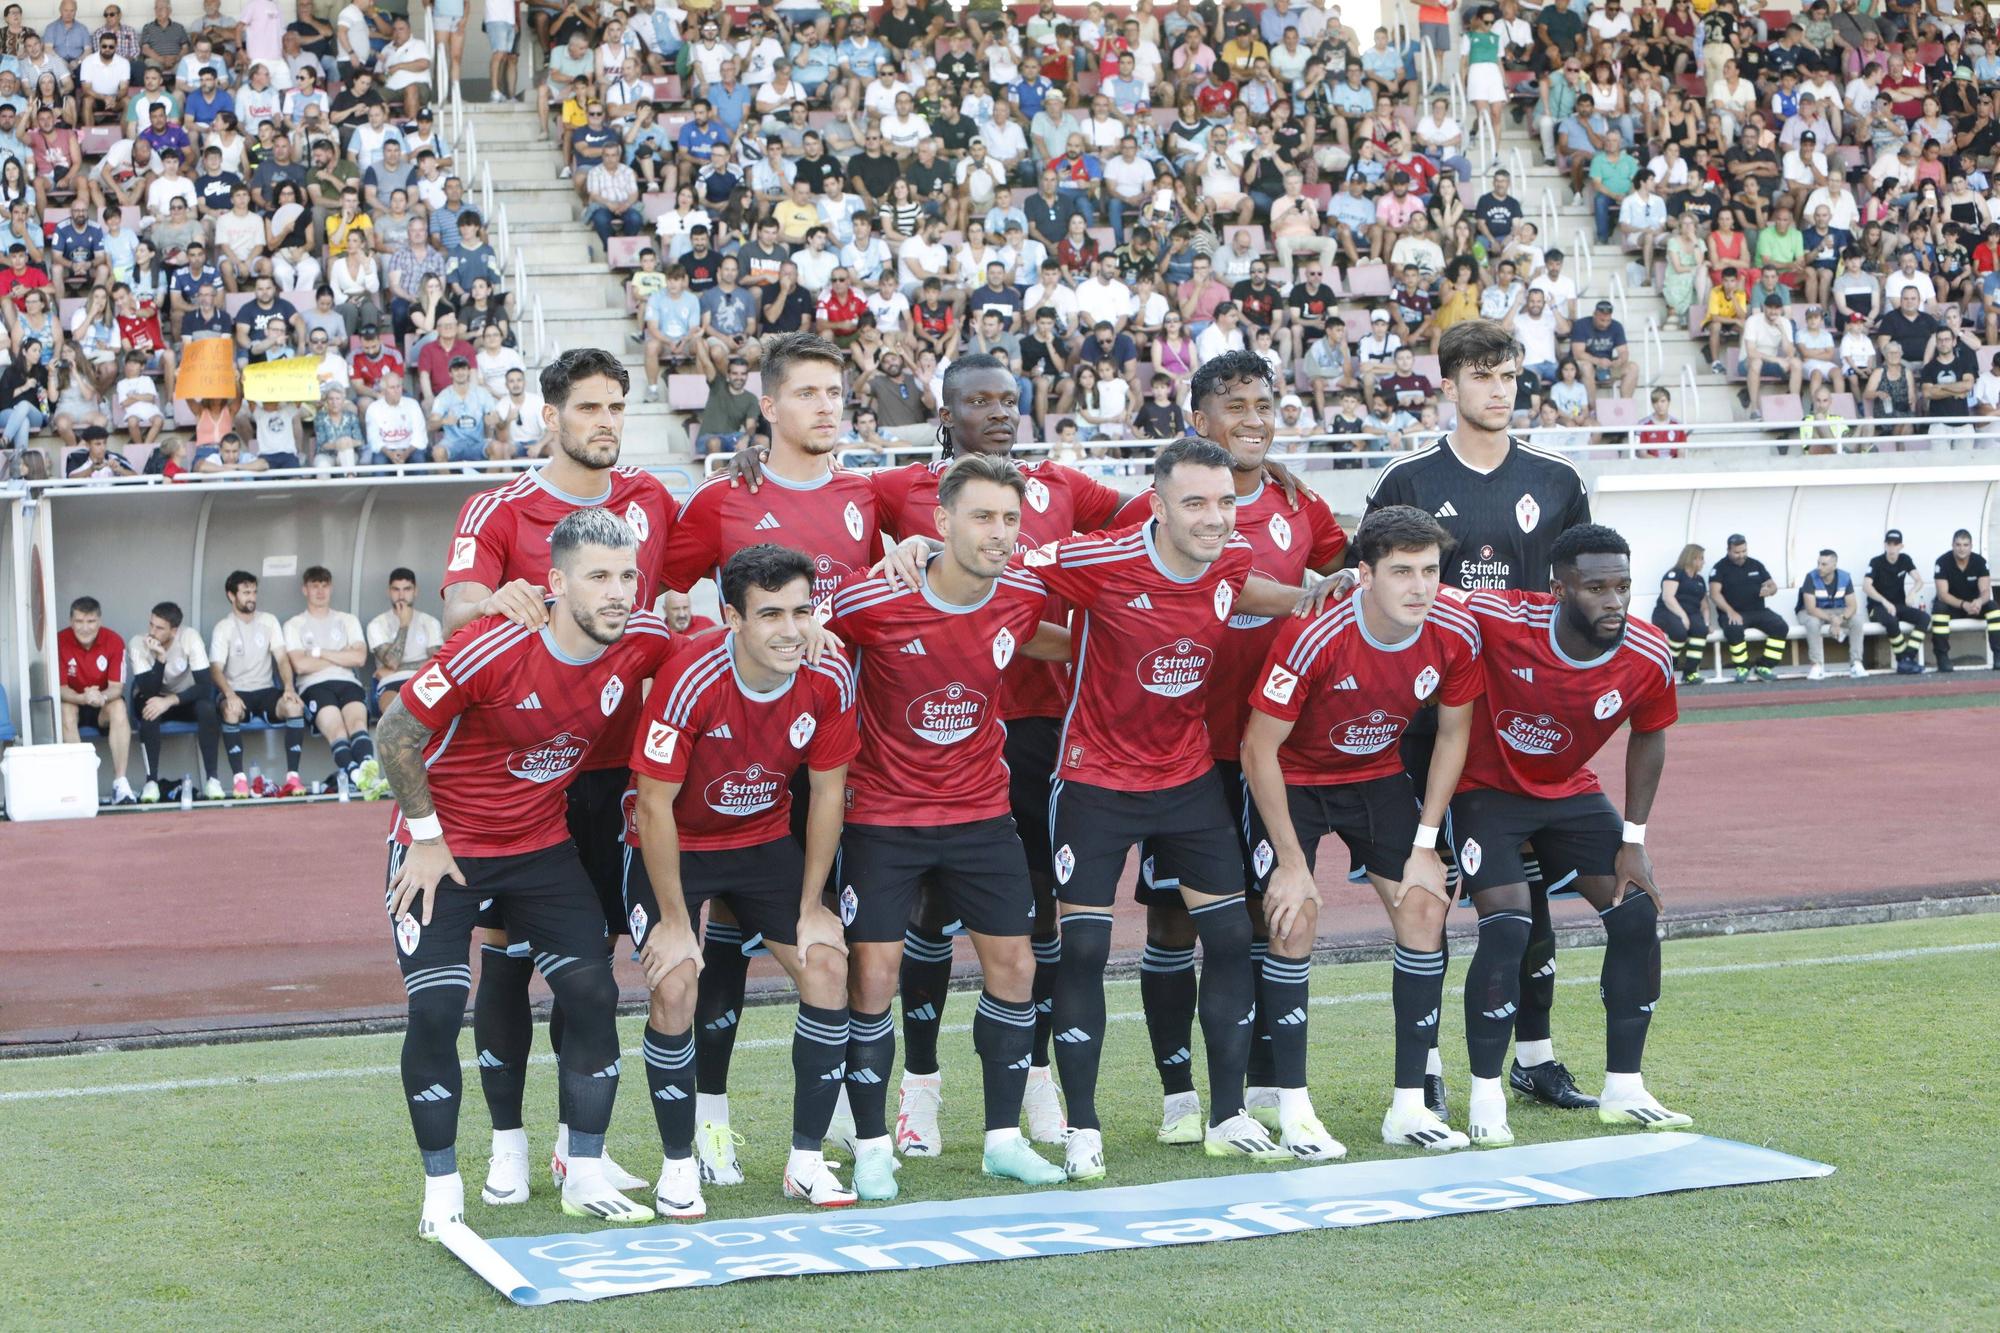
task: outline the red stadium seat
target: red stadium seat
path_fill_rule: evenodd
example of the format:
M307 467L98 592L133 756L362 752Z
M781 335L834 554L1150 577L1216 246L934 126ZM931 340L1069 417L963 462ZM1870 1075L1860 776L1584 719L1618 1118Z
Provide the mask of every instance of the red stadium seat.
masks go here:
M649 238L642 236L613 236L608 243L608 264L615 270L637 269L639 251L647 246Z
M1638 401L1633 398L1616 398L1599 396L1596 405L1596 414L1600 425L1609 428L1627 428L1636 424L1640 416Z
M1380 263L1355 265L1347 273L1347 295L1357 298L1386 298L1392 293L1393 285L1387 265Z
M708 383L698 374L670 374L667 380L667 405L670 409L680 411L699 411L706 406L708 395Z
M1760 397L1760 408L1764 422L1771 424L1786 424L1799 422L1804 415L1800 395L1789 394L1765 393Z

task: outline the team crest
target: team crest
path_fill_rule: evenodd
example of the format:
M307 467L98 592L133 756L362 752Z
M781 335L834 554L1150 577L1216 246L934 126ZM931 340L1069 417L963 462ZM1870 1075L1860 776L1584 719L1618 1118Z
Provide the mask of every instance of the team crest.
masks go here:
M1214 608L1219 621L1227 622L1234 602L1235 592L1227 582L1219 582L1214 593Z
M1054 858L1054 867L1059 883L1068 883L1075 869L1075 857L1070 844L1065 844L1056 851Z
M396 921L395 934L399 949L406 956L412 955L418 946L422 932L420 923L414 915L405 914Z
M1269 874L1276 858L1269 840L1261 840L1253 853L1253 867L1256 878L1262 879Z
M624 688L620 677L614 673L606 683L600 694L600 707L603 714L608 717L614 713L622 699Z
M788 735L794 748L803 749L814 735L816 728L816 720L811 713L802 713L791 725Z
M1617 713L1623 704L1622 694L1616 688L1597 698L1593 710L1594 716L1600 721L1609 719Z
M1458 849L1457 860L1465 875L1469 876L1477 874L1483 859L1483 851L1478 842L1472 839L1466 839Z
M1267 531L1273 543L1281 550L1288 550L1291 543L1292 531L1288 520L1281 514L1274 514L1268 524Z
M462 536L454 538L449 566L450 571L462 571L472 567L476 557L476 538Z
M452 683L444 672L440 663L433 662L429 668L410 681L410 687L418 699L427 707L435 707L450 689Z
M1005 669L1014 655L1016 647L1016 639L1009 629L1002 627L996 635L992 644L992 654L995 668Z
M1427 665L1416 677L1414 683L1415 697L1420 701L1427 699L1435 690L1440 682L1440 676L1434 666Z
M858 542L863 539L865 531L865 525L863 517L857 506L851 500L845 508L843 516L846 527L852 539Z
M649 520L643 508L638 502L634 500L625 511L624 518L642 544L648 539L650 527Z
M1517 503L1515 512L1518 524L1523 533L1532 533L1538 524L1541 513L1538 503L1531 494L1525 493Z
M102 672L108 670L108 659L104 654L100 653L95 660L97 671Z
M1036 567L1053 565L1057 559L1057 542L1051 542L1025 553L1024 562L1027 566Z
M1038 513L1047 512L1050 497L1048 488L1041 480L1031 478L1026 481L1025 498L1028 504Z
M642 943L648 926L648 916L643 905L634 905L631 910L629 916L630 933L635 945Z
M839 898L841 920L844 927L852 926L858 914L858 897L853 885L847 885L842 888Z

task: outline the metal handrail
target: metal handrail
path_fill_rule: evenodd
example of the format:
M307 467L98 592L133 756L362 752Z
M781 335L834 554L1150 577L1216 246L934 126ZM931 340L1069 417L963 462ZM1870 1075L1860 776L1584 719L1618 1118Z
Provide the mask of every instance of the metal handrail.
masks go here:
M1699 421L1700 410L1700 396L1697 388L1693 366L1684 363L1680 369L1679 382L1682 403L1689 416L1691 426Z
M1595 235L1580 228L1573 232L1571 253L1581 258L1584 271L1583 280L1579 285L1579 297L1588 294L1595 281L1595 267L1592 237Z
M544 316L541 302L537 296L531 299L531 311L530 324L535 352L533 360L536 365L548 364L545 358L546 342L546 334Z
M504 202L496 205L491 219L495 243L496 257L502 267L517 257L511 243L511 236L506 209Z
M1544 186L1541 191L1539 212L1540 230L1540 238L1545 246L1554 243L1554 239L1557 235L1557 211L1556 198L1553 188Z
M1665 370L1665 349L1658 317L1647 315L1642 346L1642 365L1648 362L1643 372L1645 381L1649 384L1655 383L1659 374Z
M481 200L481 212L483 217L493 217L495 204L494 190L490 168L490 163L481 163L479 174L479 188Z

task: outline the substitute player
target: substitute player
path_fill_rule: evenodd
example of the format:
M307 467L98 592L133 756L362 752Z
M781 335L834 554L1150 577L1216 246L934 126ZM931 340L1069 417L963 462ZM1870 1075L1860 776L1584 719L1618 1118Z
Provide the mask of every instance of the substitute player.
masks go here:
M451 540L443 586L446 634L481 616L498 615L523 628L540 629L547 621L543 587L551 532L578 510L600 508L619 515L636 537L641 584L636 605L649 608L658 592L666 539L679 506L655 475L619 465L630 376L614 355L597 349L576 349L557 358L540 373L544 430L556 442L547 462L501 487L476 494L465 502ZM492 1122L494 1147L482 1199L490 1205L520 1204L529 1198L528 1146L523 1121L523 1090L534 1028L527 987L534 967L528 940L508 941L494 909L483 920L480 981L475 1001L474 1033L483 1090ZM594 748L568 792L568 825L579 856L597 892L611 939L625 931L621 891L624 770L638 711L615 710L616 731ZM550 1166L558 1188L565 1169L568 1115L560 1114ZM566 1022L558 999L550 1009L549 1040L559 1053ZM638 1189L649 1183L607 1160L607 1169L619 1189Z
M1449 906L1444 867L1435 850L1443 814L1460 777L1480 679L1478 625L1454 601L1438 598L1440 570L1450 539L1433 517L1410 506L1388 506L1367 516L1356 535L1361 587L1353 597L1308 620L1284 619L1251 691L1241 759L1262 835L1267 830L1276 861L1260 879L1275 952L1300 956L1287 990L1268 985L1259 1003L1276 1005L1270 1029L1279 1081L1279 1113L1289 1147L1293 1123L1313 1117L1305 1082L1309 958L1321 898L1313 880L1318 842L1325 834L1339 833L1388 910L1395 938L1392 979L1395 1044L1393 1097L1382 1127L1383 1142L1441 1151L1467 1146L1468 1139L1436 1116L1424 1101L1424 1073L1444 994L1444 925ZM1439 727L1423 800L1424 823L1397 747L1417 709L1435 703Z
M633 610L642 586L635 535L622 520L602 510L580 510L556 525L549 542L551 567L539 580L552 594L546 625L530 630L497 615L479 617L450 638L435 660L391 698L378 729L378 758L397 802L391 837L387 900L396 957L410 1002L401 1073L427 1181L419 1234L434 1238L440 1225L463 1220L463 1188L454 1153L461 1082L457 1044L470 982L468 950L482 900L493 899L511 936L533 941L535 964L570 1016L558 1072L572 1127L561 1201L565 1214L621 1222L649 1221L654 1213L622 1196L606 1176L603 1142L618 1082L617 991L605 945L603 915L566 826L565 793L595 744L620 733L619 706L635 707L641 686L668 654L673 638L656 616Z
M931 527L945 546L925 563L915 589L885 577L856 576L835 591L829 629L860 652L861 748L849 779L838 893L852 956L849 983L852 1026L846 1073L856 1128L855 1188L864 1200L894 1199L896 1160L886 1121L886 1093L895 1057L894 1027L888 1011L921 881L929 880L951 915L969 931L985 977L972 1028L986 1087L984 1174L1040 1185L1062 1182L1065 1171L1037 1157L1018 1129L1035 1026L1032 986L1036 962L1028 941L1039 917L1019 829L1012 815L1000 712L1006 674L1018 657L1068 660L1068 629L1047 623L1049 594L1030 570L1011 569L1029 485L1021 470L1002 457L973 453L955 460L939 482ZM922 775L921 793L911 796L912 775Z
M1603 1122L1663 1129L1689 1125L1691 1118L1663 1107L1645 1088L1640 1071L1647 1029L1660 994L1659 898L1645 841L1646 823L1666 760L1665 729L1678 717L1673 658L1664 634L1633 617L1629 545L1615 530L1587 523L1566 531L1553 545L1553 594L1484 590L1467 598L1466 609L1478 623L1483 684L1462 779L1450 808L1450 835L1463 885L1479 917L1479 941L1465 983L1465 1019L1472 1078L1467 1134L1477 1147L1511 1144L1500 1074L1520 996L1520 962L1529 933L1527 878L1520 847L1530 844L1547 875L1574 875L1573 887L1597 909L1607 936L1600 986L1607 1017L1606 1084L1597 1109ZM1624 824L1586 763L1627 720L1631 725L1626 758Z
M1491 320L1467 320L1448 328L1438 343L1443 398L1457 410L1458 426L1437 444L1390 463L1369 493L1367 509L1406 504L1432 514L1455 541L1442 569L1444 585L1464 590L1486 589L1547 590L1553 545L1562 532L1591 518L1587 492L1575 465L1564 456L1518 442L1508 432L1523 351L1511 334ZM1531 935L1524 955L1516 1054L1509 1082L1521 1094L1563 1109L1586 1109L1594 1104L1555 1056L1550 1020L1556 981L1555 936L1547 905L1546 876L1529 860ZM1437 720L1427 707L1407 730L1401 751L1415 790L1424 791ZM1440 1119L1450 1119L1442 1069L1434 1054L1426 1070L1426 1101Z
M692 1031L702 953L694 928L703 903L727 900L743 930L764 942L798 987L800 999L793 1041L793 1132L784 1195L827 1208L852 1204L857 1196L842 1186L820 1149L842 1081L849 1036L846 949L839 920L821 901L841 837L843 784L857 745L852 667L836 650L807 665L806 652L814 615L812 560L801 553L766 543L738 551L722 568L720 584L727 630L699 635L655 677L630 762L636 781L624 882L631 926L653 996L642 1050L665 1157L655 1199L665 1216L702 1217L706 1164L695 1161L697 1075ZM811 799L803 850L791 834L791 776L802 764L809 770Z
M1204 951L1199 1004L1210 1078L1210 1123L1203 1140L1207 1154L1267 1161L1290 1157L1241 1107L1255 985L1250 965L1250 921L1242 900L1244 871L1233 820L1209 751L1202 694L1232 613L1280 616L1296 610L1298 591L1253 576L1251 546L1234 532L1235 491L1229 454L1213 441L1185 438L1164 446L1155 459L1150 521L1128 530L1055 542L1026 554L1024 563L1079 609L1073 702L1062 732L1051 816L1063 946L1055 993L1056 1056L1070 1110L1066 1170L1071 1180L1100 1178L1106 1170L1095 1093L1106 1021L1103 983L1117 885L1128 850L1149 837L1157 864L1179 884Z
M1203 699L1209 743L1243 846L1258 998L1251 1039L1245 1108L1302 1160L1329 1160L1344 1151L1307 1110L1285 1120L1279 1110L1281 1084L1301 1092L1287 1102L1296 1108L1303 1094L1304 1010L1283 1044L1296 1048L1300 1062L1281 1079L1275 1067L1270 1016L1292 1012L1288 997L1306 982L1314 938L1310 931L1271 947L1258 888L1271 863L1273 851L1260 835L1251 837L1250 802L1237 756L1250 692L1283 620L1237 610L1229 619ZM1254 574L1288 585L1305 583L1307 570L1326 575L1340 564L1347 538L1326 501L1306 490L1291 495L1267 479L1264 471L1277 426L1275 379L1268 363L1253 352L1231 352L1205 361L1189 383L1193 431L1222 445L1230 454L1237 535L1251 546ZM1147 935L1140 976L1142 1004L1164 1095L1158 1142L1174 1144L1200 1143L1204 1132L1192 1076L1191 1038L1197 1003L1194 964L1196 933L1171 877L1162 873L1146 848L1138 897L1147 907ZM1142 493L1112 521L1118 528L1146 520L1150 499Z

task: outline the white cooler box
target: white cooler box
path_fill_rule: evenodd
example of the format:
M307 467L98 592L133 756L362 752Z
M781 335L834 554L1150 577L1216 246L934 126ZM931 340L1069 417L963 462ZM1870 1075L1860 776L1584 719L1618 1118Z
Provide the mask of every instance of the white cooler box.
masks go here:
M10 747L0 758L0 778L4 778L6 817L15 822L96 817L98 810L98 772L101 760L92 744L76 743Z

